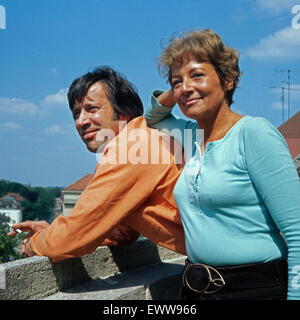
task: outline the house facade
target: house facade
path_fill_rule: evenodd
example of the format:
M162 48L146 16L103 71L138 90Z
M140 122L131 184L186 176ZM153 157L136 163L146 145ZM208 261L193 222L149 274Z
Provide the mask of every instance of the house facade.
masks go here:
M22 209L21 202L26 199L24 199L20 194L16 193L7 193L7 194L1 197L0 200L0 214L4 215L10 218L10 222L14 224L22 221Z
M83 192L87 185L89 183L93 176L93 174L87 174L82 178L72 184L64 189L62 192L62 203L63 201L62 210L62 215L64 216L68 215L75 205L82 192Z

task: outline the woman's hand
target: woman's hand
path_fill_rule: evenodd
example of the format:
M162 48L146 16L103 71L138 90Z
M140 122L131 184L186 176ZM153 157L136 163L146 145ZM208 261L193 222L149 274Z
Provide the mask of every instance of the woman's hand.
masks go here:
M168 107L173 107L176 103L176 101L175 101L172 89L168 89L170 90L166 91L157 97L157 101L162 105Z

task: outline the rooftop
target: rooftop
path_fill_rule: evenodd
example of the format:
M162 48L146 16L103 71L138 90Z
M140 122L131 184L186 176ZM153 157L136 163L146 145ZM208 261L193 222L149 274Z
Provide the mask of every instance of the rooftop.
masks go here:
M15 201L20 202L24 200L25 200L20 194L16 193L8 193L6 194L0 198L0 201L5 200L5 199L10 200L14 199Z
M300 138L300 111L293 116L285 122L280 126L279 125L278 129L284 137L285 139L290 138Z
M88 174L86 175L77 181L65 188L63 191L83 191L86 187L89 182L90 182L94 175L92 174Z

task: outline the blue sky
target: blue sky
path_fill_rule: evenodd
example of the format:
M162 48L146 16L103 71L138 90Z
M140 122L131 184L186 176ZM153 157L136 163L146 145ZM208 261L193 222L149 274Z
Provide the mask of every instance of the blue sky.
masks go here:
M93 173L96 162L96 156L88 152L75 131L73 120L68 109L66 97L67 88L75 78L100 65L109 65L121 72L136 86L145 106L149 104L151 91L156 88L167 89L168 85L157 72L156 61L161 51L161 46L173 33L199 28L209 28L220 34L226 44L241 51L240 66L244 74L235 95L234 110L243 114L265 117L278 127L283 121L280 89L270 88L286 86L287 70L291 70L291 99L290 117L300 109L300 29L292 28L292 20L298 21L292 9L300 0L235 0L227 1L205 0L84 0L0 0L0 5L6 9L6 29L0 29L0 178L38 186L67 186L88 173Z

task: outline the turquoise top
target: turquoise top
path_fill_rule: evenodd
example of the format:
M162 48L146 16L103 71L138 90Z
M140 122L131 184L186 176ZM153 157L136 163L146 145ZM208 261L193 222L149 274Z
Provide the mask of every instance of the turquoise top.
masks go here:
M195 263L200 262L214 266L235 265L269 261L288 257L289 275L288 299L300 299L300 185L298 175L285 140L276 128L266 119L246 115L232 127L222 139L207 143L204 153L201 152L201 139L197 140L194 135L192 156L188 159L174 190L174 196L180 212L185 232L186 246L189 259ZM161 128L167 126L169 130L176 127L177 118L169 115L172 109L159 105L156 99L152 95L152 104L144 116L152 123L164 118L157 127ZM199 129L197 123L180 119L178 123L179 128L183 131L183 137L185 128Z

